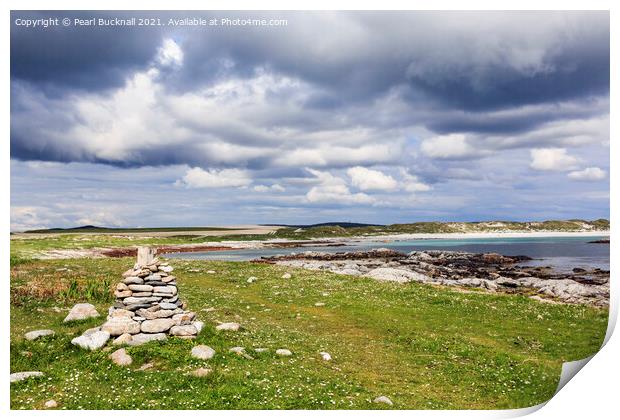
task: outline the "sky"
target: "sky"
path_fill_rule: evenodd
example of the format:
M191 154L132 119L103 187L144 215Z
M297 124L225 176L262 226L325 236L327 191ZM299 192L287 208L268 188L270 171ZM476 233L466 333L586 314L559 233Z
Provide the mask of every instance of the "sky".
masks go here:
M423 221L531 220L609 218L609 14L605 12L36 12L17 12L11 14L11 230L18 231L37 228L91 225L117 227L198 226L268 223L305 224L340 221L386 224ZM78 26L72 22L93 17L105 19L151 17L159 20L160 26ZM71 25L26 27L27 19L70 18ZM286 20L276 25L221 25L227 19ZM178 25L183 18L217 19L218 26Z

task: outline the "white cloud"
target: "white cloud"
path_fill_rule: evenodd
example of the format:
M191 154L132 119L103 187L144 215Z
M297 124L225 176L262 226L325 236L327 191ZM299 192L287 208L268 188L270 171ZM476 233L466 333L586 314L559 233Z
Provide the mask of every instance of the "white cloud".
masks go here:
M486 154L482 151L478 150L468 143L466 136L464 134L456 133L454 134L439 136L424 140L421 145L421 149L424 154L432 158L443 159L464 159L478 157Z
M242 187L250 185L252 181L247 171L238 169L206 170L196 167L187 170L186 174L174 184L185 186L188 188L214 188L237 187Z
M164 66L181 66L183 63L184 55L182 50L178 44L174 40L170 39L165 39L162 46L158 49L157 58L158 63Z
M371 190L386 191L392 191L398 188L398 182L390 176L383 173L383 172L362 167L356 166L347 170L347 174L351 179L351 184L359 189L363 191Z
M532 160L530 167L533 169L543 171L566 171L574 169L578 162L577 158L568 154L566 148L540 148L538 149L531 149L530 153Z
M401 188L408 192L422 192L431 190L432 188L431 186L420 181L418 177L409 173L406 169L400 167L400 172L402 179L401 184Z
M49 227L50 219L40 215L40 211L36 207L22 206L12 206L10 210L10 225L11 231L20 231L44 228Z
M253 187L253 190L257 192L284 192L285 188L279 184L274 184L270 186L264 185L257 185Z
M601 168L595 167L589 167L582 170L577 171L573 171L568 174L568 178L579 181L596 181L600 180L605 179L607 175L606 171L602 170Z
M371 204L375 202L374 198L364 193L352 193L349 189L345 180L335 176L328 172L309 169L307 170L314 175L319 184L311 188L306 195L308 202L317 203L323 202L336 204Z

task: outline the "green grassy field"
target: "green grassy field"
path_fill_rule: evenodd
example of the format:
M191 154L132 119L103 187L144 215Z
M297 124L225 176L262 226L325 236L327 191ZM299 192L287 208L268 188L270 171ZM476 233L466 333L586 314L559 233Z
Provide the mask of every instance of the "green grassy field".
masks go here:
M474 293L425 285L380 283L369 279L251 263L172 260L182 297L207 325L194 342L177 339L127 349L134 361L130 367L116 367L108 358L108 351L87 352L70 344L71 339L87 328L103 323L103 318L65 325L62 320L73 303L88 301L95 304L103 315L114 300L108 289L133 262L133 258L80 259L39 261L13 259L11 273L11 372L41 370L46 376L11 384L11 409L43 408L44 401L55 399L63 409L303 409L393 408L398 409L488 409L515 408L535 405L551 397L557 385L562 362L584 358L599 350L607 326L607 310L580 306L543 304L523 296ZM200 342L217 350L215 358L207 362L190 358L190 349ZM32 342L23 339L24 332L44 328L54 329L57 335ZM237 321L244 327L240 332L215 332L216 322ZM214 369L212 375L199 379L187 373L202 365ZM245 346L253 361L228 352L232 346ZM394 401L391 407L370 402L382 394ZM289 348L294 356L282 359L274 354L276 348ZM319 351L329 352L334 360L322 361ZM155 367L141 372L138 368L149 361ZM255 347L268 347L269 353L254 353ZM285 270L293 274L291 280L280 279ZM252 284L245 281L252 275L259 279Z

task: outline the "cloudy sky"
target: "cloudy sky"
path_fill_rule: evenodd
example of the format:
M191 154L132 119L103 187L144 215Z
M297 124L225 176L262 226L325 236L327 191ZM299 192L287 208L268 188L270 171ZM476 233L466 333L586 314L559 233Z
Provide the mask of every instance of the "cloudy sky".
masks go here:
M194 226L259 223L313 223L331 221L385 223L437 220L530 220L609 217L609 15L601 12L343 12L170 12L149 14L161 19L162 27L66 27L28 28L15 24L16 18L75 17L143 17L148 13L106 12L12 12L11 39L11 225L12 230L92 224L110 226ZM287 26L188 27L168 25L170 18L198 17L211 18L248 18L287 19Z

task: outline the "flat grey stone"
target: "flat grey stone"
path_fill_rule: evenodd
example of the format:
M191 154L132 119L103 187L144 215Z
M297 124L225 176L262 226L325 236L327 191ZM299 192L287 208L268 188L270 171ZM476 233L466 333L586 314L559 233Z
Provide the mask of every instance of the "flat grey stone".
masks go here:
M133 336L131 341L128 344L131 346L135 346L144 344L151 341L164 341L168 339L165 333L148 334L140 333Z
M47 329L43 330L39 330L31 331L25 334L25 338L30 341L36 340L36 339L47 336L52 336L56 333L52 330Z
M23 372L19 372L10 374L10 382L12 383L22 381L29 378L34 377L39 377L44 376L43 372L37 371L27 371Z

